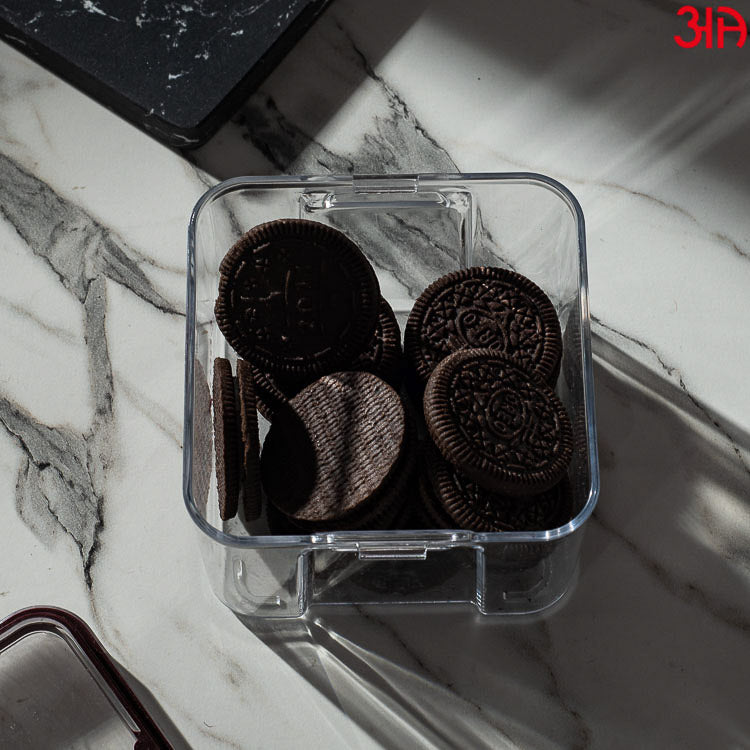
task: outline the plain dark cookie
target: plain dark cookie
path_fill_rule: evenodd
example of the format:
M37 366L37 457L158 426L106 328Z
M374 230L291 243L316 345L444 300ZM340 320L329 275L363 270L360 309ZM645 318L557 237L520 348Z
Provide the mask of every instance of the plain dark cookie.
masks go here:
M201 514L205 515L213 465L212 455L213 447L213 433L211 407L211 393L204 368L196 358L194 364L193 436L192 463L192 483L193 497L196 507Z
M220 516L225 521L232 519L237 514L239 500L241 469L239 419L236 411L234 381L230 362L226 358L218 357L214 360L213 383L214 434L217 486Z
M246 520L255 520L260 516L262 505L262 495L259 464L260 450L255 393L251 366L245 361L238 358L236 383L237 389L237 400L240 418L239 423L241 439L243 478L242 493L244 515Z
M377 515L394 502L398 487L397 475L402 465L408 438L405 408L394 389L374 374L361 372L342 372L324 376L301 391L276 415L265 441L261 458L261 471L263 486L270 500L295 523L308 528L349 526L350 519L368 517L370 509Z
M218 326L235 351L262 371L302 381L331 370L349 361L366 347L374 331L378 314L379 286L373 269L358 247L341 232L321 223L297 219L283 219L262 224L249 231L230 249L220 264L219 291L214 310Z
M530 279L507 269L496 267L472 267L443 276L428 287L415 302L405 328L404 347L406 357L419 385L423 386L438 363L453 352L467 348L489 348L512 357L522 366L536 373L548 382L554 384L558 376L562 349L560 325L554 307L545 293Z
M444 458L483 487L499 492L517 495L536 494L552 487L564 477L573 452L573 437L570 421L563 405L550 387L516 362L490 349L467 349L451 355L441 362L429 378L424 397L424 412L429 433Z
M522 498L487 490L463 475L442 458L436 448L430 447L426 452L426 468L434 499L450 519L453 527L480 532L519 531L540 531L554 529L570 521L572 514L572 496L570 483L567 477L553 487L539 494Z

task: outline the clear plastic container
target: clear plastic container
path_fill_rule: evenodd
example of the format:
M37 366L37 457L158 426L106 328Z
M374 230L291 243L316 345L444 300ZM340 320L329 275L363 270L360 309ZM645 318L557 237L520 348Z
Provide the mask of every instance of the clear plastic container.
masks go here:
M583 211L573 195L560 183L536 173L483 174L234 178L214 186L197 202L189 224L183 488L186 508L196 525L205 567L217 597L236 613L246 616L299 617L312 605L355 603L473 603L482 614L527 614L547 608L562 597L576 573L584 524L596 505L599 489ZM575 452L569 471L574 497L575 516L560 528L531 532L476 533L462 530L389 531L351 531L270 537L264 519L249 524L240 517L224 523L219 518L211 441L210 378L214 356L236 358L215 323L213 309L218 283L218 267L226 251L250 227L277 218L305 218L333 225L357 242L376 269L382 292L395 311L402 330L415 299L429 283L452 270L475 265L507 266L533 279L553 300L563 331L564 354L557 388L575 427ZM268 425L259 417L263 439Z

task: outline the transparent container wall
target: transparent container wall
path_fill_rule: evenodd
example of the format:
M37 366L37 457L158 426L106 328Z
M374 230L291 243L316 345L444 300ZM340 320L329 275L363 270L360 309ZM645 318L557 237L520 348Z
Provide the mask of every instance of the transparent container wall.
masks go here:
M202 529L202 549L215 592L230 608L243 614L300 615L311 603L378 602L472 602L485 612L530 612L546 607L562 595L576 568L581 525L595 504L598 482L593 425L587 422L593 396L583 385L591 366L584 356L582 336L586 302L581 296L585 257L580 241L579 222L571 197L542 180L529 176L484 176L233 180L212 190L193 218L195 316L193 361L195 376L186 406L186 420L192 420L190 465L186 483L186 502ZM577 518L564 530L552 533L350 532L289 538L269 537L265 519L248 524L241 516L226 523L219 520L214 471L210 403L210 378L214 356L235 357L214 322L213 307L216 296L219 264L229 247L250 227L278 218L306 218L335 226L357 242L376 269L382 293L396 312L402 330L414 302L425 287L444 274L473 265L496 265L510 268L534 280L548 294L556 308L563 333L564 355L557 389L574 423L576 450L570 469ZM262 439L269 425L259 416Z

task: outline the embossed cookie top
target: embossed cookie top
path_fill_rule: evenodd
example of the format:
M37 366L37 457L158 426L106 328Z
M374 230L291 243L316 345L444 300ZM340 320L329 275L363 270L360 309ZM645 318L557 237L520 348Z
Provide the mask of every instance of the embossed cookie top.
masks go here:
M555 486L540 493L521 498L488 490L462 474L441 457L434 447L427 451L427 466L430 482L442 509L452 521L450 526L480 532L509 531L537 531L554 529L569 521L572 514L572 494L569 480L565 477Z
M354 371L364 371L373 373L395 387L399 385L402 372L402 354L400 330L394 312L386 300L381 297L379 304L379 313L375 329L366 348L349 363L346 363L346 369ZM255 386L258 411L269 421L273 421L276 412L312 381L316 377L290 378L265 372L251 365Z
M553 306L546 294L528 278L507 269L495 267L474 267L446 275L430 285L416 301L405 329L405 352L410 363L423 383L441 360L453 352L466 348L489 348L512 357L529 370L533 370L550 383L557 379L562 348L559 322Z
M342 372L321 377L301 391L276 415L263 447L261 467L263 485L271 501L296 523L317 525L338 521L354 514L363 513L370 503L381 500L389 502L384 496L394 484L406 444L406 413L400 397L389 385L375 375L363 372Z
M548 385L514 361L490 349L466 349L449 356L438 365L430 377L424 395L425 417L430 434L445 459L487 489L514 494L530 494L549 488L562 479L572 455L573 445L571 424L563 405Z
M312 376L334 368L366 347L374 330L378 312L379 286L372 267L356 245L339 231L317 222L287 219L266 223L252 229L231 248L220 265L219 293L215 305L216 321L226 339L240 355L264 371L295 377Z

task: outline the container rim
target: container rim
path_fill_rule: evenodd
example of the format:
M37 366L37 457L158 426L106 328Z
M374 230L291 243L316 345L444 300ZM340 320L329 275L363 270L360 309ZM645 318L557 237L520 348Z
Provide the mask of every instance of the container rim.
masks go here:
M501 543L552 542L572 534L589 519L597 503L600 491L600 481L594 397L593 361L591 347L587 260L584 215L578 199L564 184L546 175L531 172L445 173L397 174L239 176L222 181L207 190L197 201L191 213L187 236L187 267L184 422L183 431L183 499L188 513L200 531L217 543L234 548L268 548L301 547L320 549L359 549L360 545L383 548L419 545L428 549ZM195 283L195 250L197 222L204 208L223 195L244 188L264 189L284 187L336 188L369 184L386 191L417 192L435 182L449 181L484 183L502 182L536 185L554 192L568 207L576 222L579 262L579 312L581 328L581 357L590 484L587 501L577 515L567 523L555 529L538 531L480 533L460 530L411 530L347 531L294 535L237 536L214 528L197 510L193 496L192 479L193 403L195 340Z
M41 605L15 611L0 622L0 654L30 635L45 633L58 637L67 649L76 658L127 729L133 734L135 741L134 748L147 747L168 749L172 747L154 720L122 676L113 659L85 621L72 612L55 606Z

